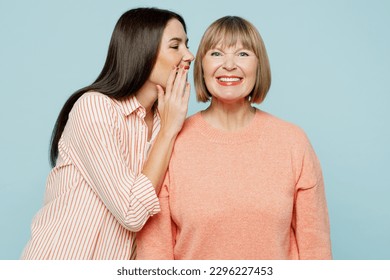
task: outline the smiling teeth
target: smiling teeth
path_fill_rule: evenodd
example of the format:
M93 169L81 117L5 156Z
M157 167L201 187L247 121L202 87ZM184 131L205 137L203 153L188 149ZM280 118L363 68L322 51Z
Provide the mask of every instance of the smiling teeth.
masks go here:
M219 78L220 81L225 82L235 82L240 81L240 78Z

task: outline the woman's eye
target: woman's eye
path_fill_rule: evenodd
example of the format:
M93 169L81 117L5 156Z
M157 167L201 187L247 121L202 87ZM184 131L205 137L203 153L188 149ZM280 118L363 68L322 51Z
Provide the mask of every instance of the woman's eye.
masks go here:
M243 57L248 56L250 55L246 52L240 52L239 51L238 56Z
M217 51L213 52L212 51L211 56L218 56L216 57L223 55L219 52L215 52Z
M178 44L177 46L171 46L172 49L178 49L179 48Z

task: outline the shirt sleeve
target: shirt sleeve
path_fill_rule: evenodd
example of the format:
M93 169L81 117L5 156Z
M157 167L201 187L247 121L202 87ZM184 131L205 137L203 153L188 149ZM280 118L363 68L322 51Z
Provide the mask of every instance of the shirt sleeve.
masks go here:
M70 130L67 136L71 148L69 153L76 167L96 194L103 202L108 209L125 228L131 231L139 231L147 221L149 217L159 212L160 208L155 190L150 180L144 174L135 175L126 163L120 137L121 133L118 123L119 115L110 100L105 95L91 94L86 96L82 96L74 106L69 117L66 129Z
M316 155L311 145L307 139L307 144L306 149L303 155L301 172L298 180L296 184L296 189L293 226L295 231L300 259L312 260L317 259L332 259L330 235L330 229L328 213L324 188L324 182L320 165Z
M150 219L143 229L137 233L137 260L174 260L174 251L176 232L176 226L171 219L169 201L169 174L167 172L159 197L161 208L161 212Z

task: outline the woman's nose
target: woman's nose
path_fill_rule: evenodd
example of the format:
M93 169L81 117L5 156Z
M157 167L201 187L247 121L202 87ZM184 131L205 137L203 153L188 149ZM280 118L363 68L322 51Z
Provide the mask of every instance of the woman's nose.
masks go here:
M232 70L236 69L236 65L235 58L234 54L225 54L224 57L223 65L222 65L224 69L228 70Z
M183 57L183 61L188 62L190 62L194 60L194 55L188 50L190 49L187 49L185 55Z

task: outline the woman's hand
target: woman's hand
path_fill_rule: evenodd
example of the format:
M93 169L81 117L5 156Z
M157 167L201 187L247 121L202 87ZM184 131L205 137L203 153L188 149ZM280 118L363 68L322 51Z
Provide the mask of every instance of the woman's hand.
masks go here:
M182 127L187 115L190 90L190 86L187 79L188 70L182 66L178 69L174 68L168 77L165 94L163 88L159 85L157 85L158 95L158 109L161 120L161 132L169 136L176 137Z
M157 194L159 193L164 176L172 153L175 140L182 127L187 114L190 90L190 86L187 80L187 70L183 67L178 69L175 67L172 71L167 81L165 94L163 88L159 85L157 85L158 95L158 109L161 120L161 126L159 134L158 134L150 152L149 156L144 165L142 172L152 183L155 188Z

